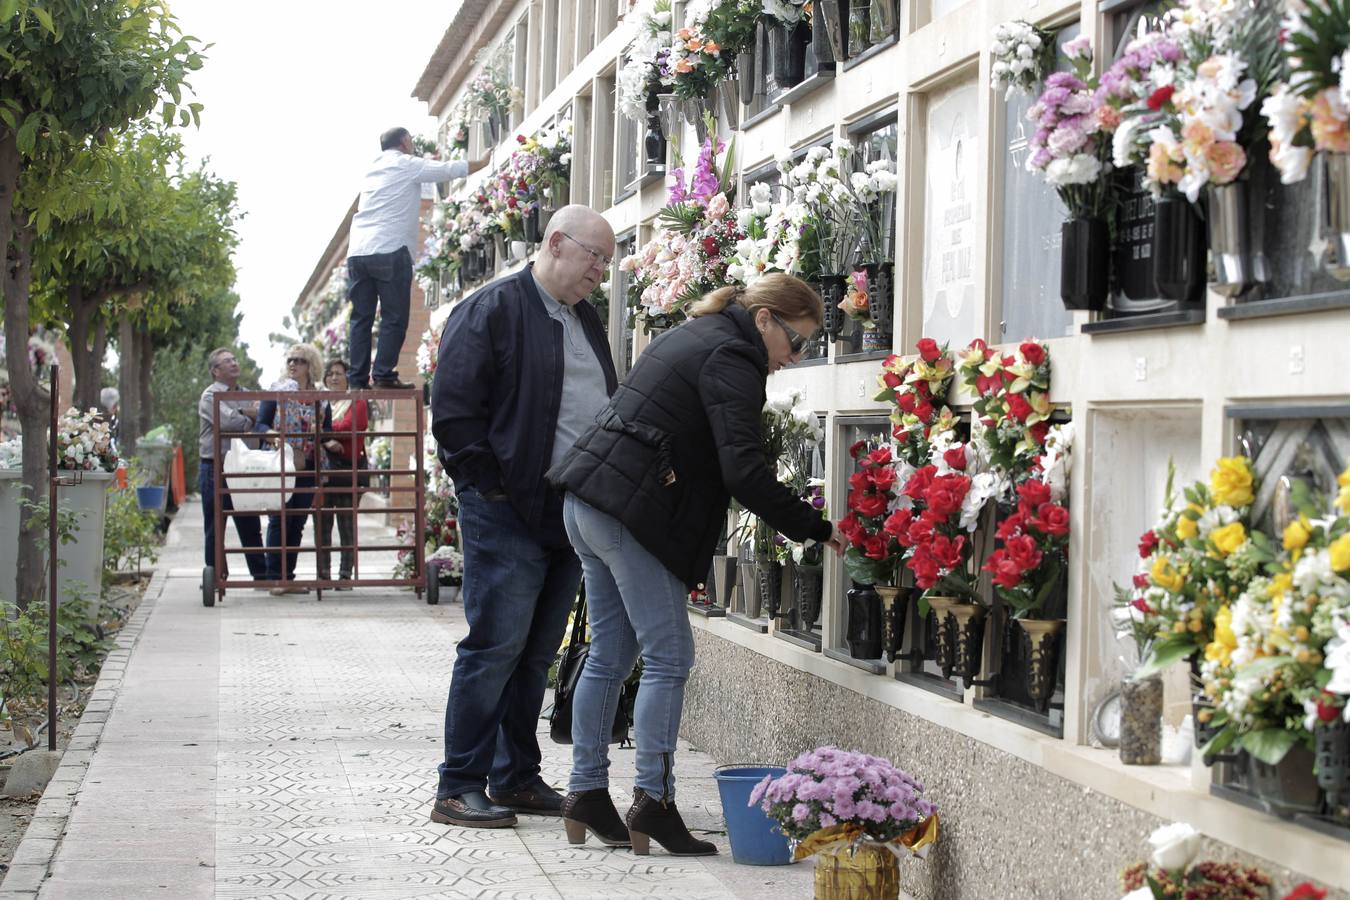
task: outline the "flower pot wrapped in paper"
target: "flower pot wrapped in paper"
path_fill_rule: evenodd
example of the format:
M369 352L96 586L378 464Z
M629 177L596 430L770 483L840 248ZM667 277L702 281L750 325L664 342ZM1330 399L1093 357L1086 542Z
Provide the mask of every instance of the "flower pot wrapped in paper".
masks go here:
M885 759L825 746L799 756L788 765L786 774L777 778L767 777L751 793L750 804L757 804L776 821L794 846L794 860L817 855L815 894L817 900L884 900L899 897L898 853L902 847L922 858L938 839L939 829L935 805L922 797L923 785Z

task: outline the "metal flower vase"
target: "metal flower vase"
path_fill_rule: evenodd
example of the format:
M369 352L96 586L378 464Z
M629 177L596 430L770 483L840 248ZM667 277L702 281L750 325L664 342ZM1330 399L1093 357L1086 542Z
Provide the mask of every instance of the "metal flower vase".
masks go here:
M888 848L871 842L863 842L856 847L838 846L818 854L815 867L814 895L817 900L897 900L900 888L898 858Z
M850 3L848 22L848 52L850 58L855 58L869 49L872 45L870 38L871 32L871 9L869 4L863 0L856 0Z
M843 61L848 59L848 47L849 0L819 0L818 7L832 56L835 61Z
M1061 230L1062 237L1060 296L1066 309L1100 311L1104 309L1108 291L1110 240L1106 222L1095 218L1075 218L1062 223Z
M783 565L779 562L761 558L758 562L758 579L757 588L760 598L760 612L772 618L777 617L782 595L783 573Z
M739 99L743 105L750 106L754 101L756 86L756 55L748 48L736 56L735 69L738 74Z
M957 632L956 621L951 612L959 602L955 597L945 596L929 596L927 599L932 611L933 619L937 632L935 660L941 671L944 678L950 678L955 668L957 653Z
M829 71L833 73L836 59L832 47L826 23L826 18L823 12L813 12L811 19L811 51L812 62L811 71L816 72ZM813 9L820 11L821 7L818 2Z
M487 123L490 142L493 147L501 141L504 123L504 117L502 113L495 111L491 111L488 115Z
M1163 683L1160 675L1156 674L1140 681L1129 677L1122 679L1120 697L1120 736L1119 753L1122 763L1129 765L1157 765L1161 759L1161 720L1163 709Z
M1161 198L1155 201L1153 242L1151 249L1156 289L1160 297L1184 303L1194 303L1202 300L1206 265L1206 246L1202 224L1189 201L1180 196Z
M821 295L824 306L823 330L832 339L838 337L844 326L845 315L838 305L845 293L846 276L842 275L820 275Z
M894 283L893 276L894 264L889 262L871 262L862 266L868 282L869 314L878 331L888 335L892 333L894 316Z
M877 585L875 589L881 599L882 617L882 654L889 663L894 661L903 643L906 620L910 597L910 589L895 586Z
M741 612L751 618L759 618L762 600L759 589L759 564L754 560L741 559L738 563L737 586L741 603Z
M870 26L869 37L870 43L874 46L883 42L897 34L897 0L872 0L870 8Z
M657 94L657 112L662 131L667 141L673 140L678 137L684 118L679 97L673 93Z
M1341 719L1332 722L1319 724L1314 730L1316 762L1315 768L1318 785L1325 792L1329 814L1338 818L1350 818L1350 724Z
M1326 197L1326 229L1331 249L1325 263L1329 274L1341 281L1350 281L1350 153L1324 153L1324 162Z
M882 651L882 614L881 597L871 585L856 585L847 592L846 599L847 620L846 629L846 641L849 653L855 659L872 660L880 658Z
M1016 619L1017 624L1021 629L1029 646L1027 673L1027 693L1040 712L1045 713L1056 687L1059 663L1059 644L1058 637L1066 623L1061 619Z
M1271 765L1252 756L1248 782L1256 795L1265 802L1270 812L1282 818L1290 818L1299 813L1317 814L1321 808L1321 794L1314 772L1314 753L1301 744L1295 744L1278 763Z
M950 615L953 621L956 639L956 656L954 670L960 676L965 687L974 687L982 665L986 609L974 603L958 603L951 608Z
M741 113L740 82L743 77L734 71L713 87L715 106L719 112L714 114L719 116L730 130L734 131L740 128Z
M797 614L797 627L802 630L810 630L814 628L821 612L823 588L823 567L819 565L810 565L796 564L793 571Z

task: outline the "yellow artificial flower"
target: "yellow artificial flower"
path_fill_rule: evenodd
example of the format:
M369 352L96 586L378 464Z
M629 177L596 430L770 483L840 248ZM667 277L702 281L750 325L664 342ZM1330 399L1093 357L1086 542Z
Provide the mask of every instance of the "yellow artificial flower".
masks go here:
M1214 624L1214 639L1206 648L1206 659L1210 661L1219 661L1225 667L1231 665L1231 653L1237 646L1236 636L1231 627L1232 617L1229 605L1224 605L1215 613Z
M1189 540L1195 538L1198 533L1198 528L1197 521L1183 513L1177 520L1176 529L1176 533L1179 538L1183 540Z
M1026 419L1026 425L1030 426L1049 419L1053 409L1048 393L1040 391L1030 391L1027 396L1029 404L1034 412Z
M1350 514L1350 464L1338 477L1337 482L1340 488L1339 494L1337 500L1337 504L1344 513Z
M1154 563L1151 570L1151 578L1156 585L1174 593L1179 593L1184 585L1184 578L1173 567L1169 558L1161 554Z
M1306 519L1301 516L1299 520L1293 521L1286 527L1283 533L1283 546L1285 550L1294 551L1304 548L1311 536Z
M1236 551L1246 543L1247 537L1244 526L1241 522L1234 522L1217 529L1210 533L1210 538L1214 545L1221 555L1226 556Z
M1332 569L1338 572L1343 572L1350 569L1350 532L1331 542L1328 549Z
M1253 477L1248 460L1241 456L1227 458L1220 458L1211 474L1210 487L1215 503L1235 507L1243 507L1251 504L1254 500L1253 487Z
M1268 596L1273 599L1282 597L1292 589L1292 574L1289 572L1282 572L1273 576L1270 580L1268 591Z

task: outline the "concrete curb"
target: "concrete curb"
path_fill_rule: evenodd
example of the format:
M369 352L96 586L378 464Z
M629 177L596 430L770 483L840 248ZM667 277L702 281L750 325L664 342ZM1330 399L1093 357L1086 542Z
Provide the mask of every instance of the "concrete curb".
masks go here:
M164 589L169 573L167 565L156 570L137 609L115 640L114 645L104 662L80 720L63 755L59 766L36 808L29 826L17 847L0 888L0 900L34 897L48 875L94 752L116 700L131 655Z

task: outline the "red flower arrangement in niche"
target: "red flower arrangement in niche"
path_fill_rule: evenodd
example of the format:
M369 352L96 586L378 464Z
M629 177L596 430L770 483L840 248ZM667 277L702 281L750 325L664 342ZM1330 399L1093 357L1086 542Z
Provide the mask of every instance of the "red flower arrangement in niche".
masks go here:
M924 338L917 343L918 356L908 360L897 355L890 355L882 362L882 371L878 378L880 389L873 399L894 404L890 417L899 455L913 468L928 464L931 455L930 440L935 431L940 434L952 431L957 420L946 404L956 370L955 361L945 345L939 345L932 338Z
M846 515L837 524L849 543L844 555L845 566L852 580L863 584L892 583L900 550L893 531L887 527L891 516L891 507L896 500L896 470L889 445L869 450L865 441L857 441L850 447L849 452L859 469L850 476Z
M1019 618L1043 607L1060 584L1067 565L1069 534L1069 515L1066 507L1053 501L1049 486L1033 478L1017 486L1018 502L1016 511L999 522L996 533L1000 545L986 560L983 570L990 572L997 592Z

